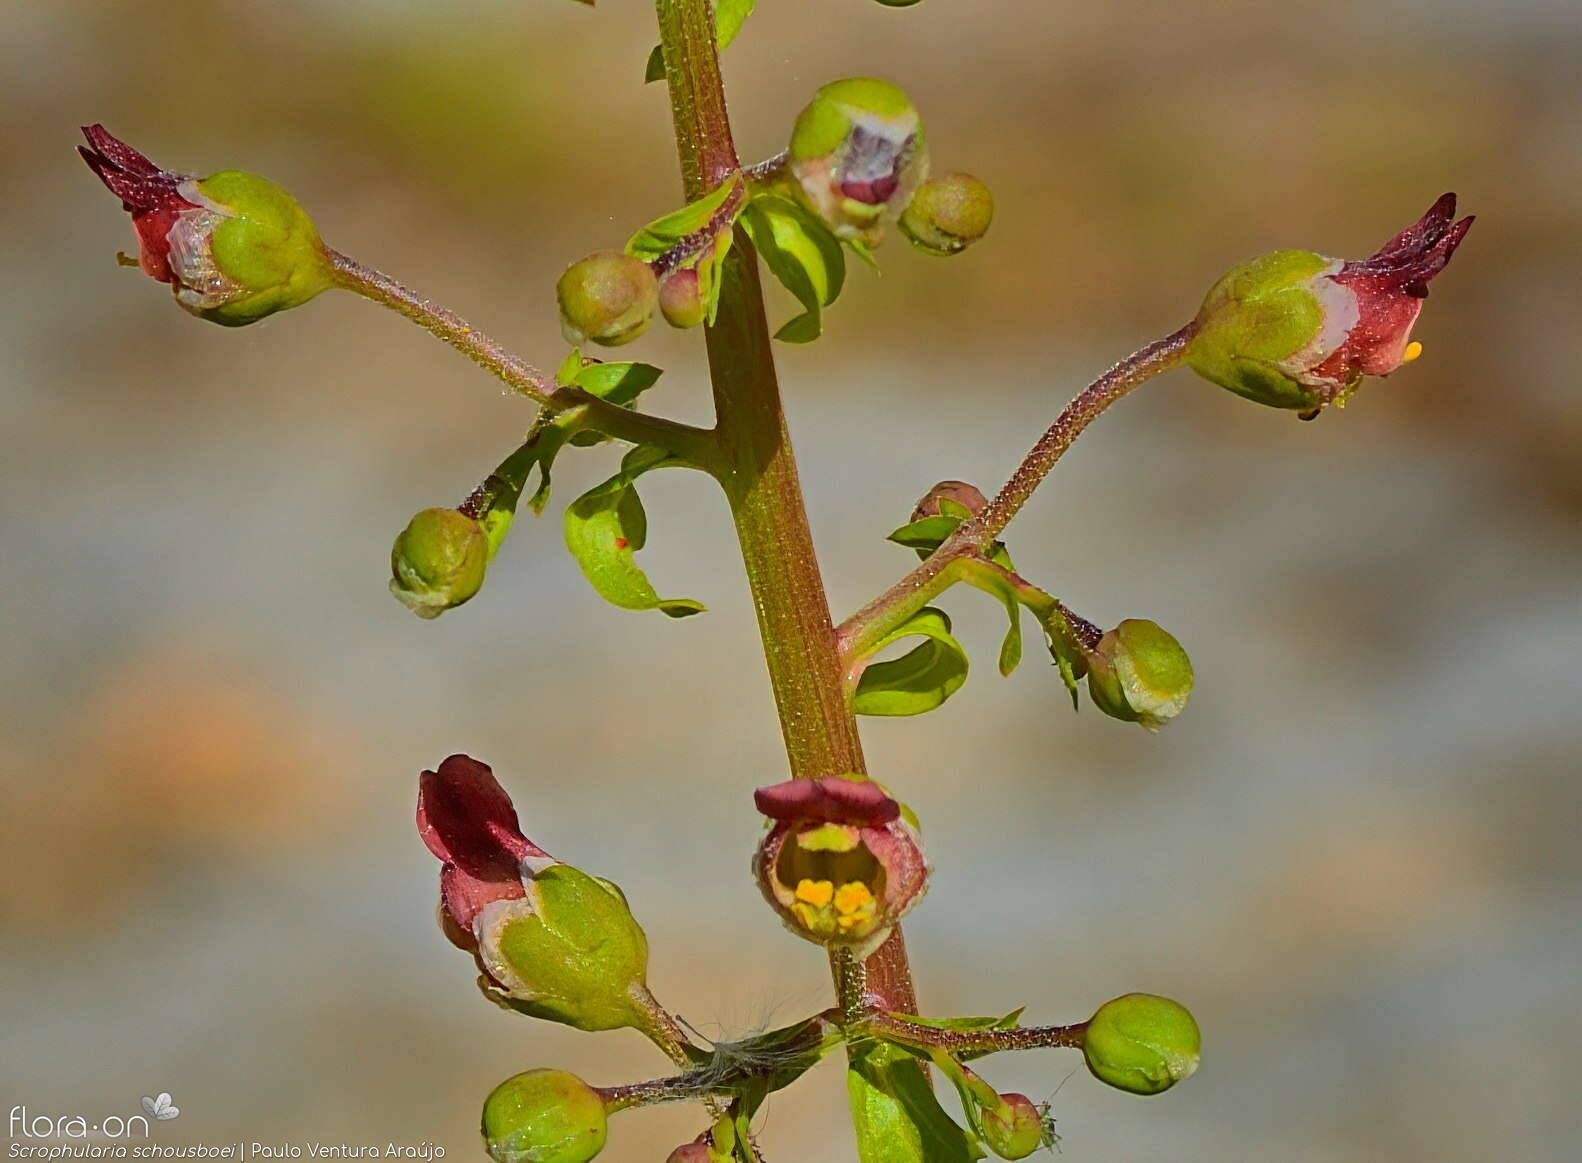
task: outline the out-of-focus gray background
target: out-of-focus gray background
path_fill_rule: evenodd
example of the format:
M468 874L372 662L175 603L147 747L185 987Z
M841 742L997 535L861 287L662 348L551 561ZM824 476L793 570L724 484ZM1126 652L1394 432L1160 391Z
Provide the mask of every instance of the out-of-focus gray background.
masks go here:
M865 71L902 80L925 112L938 166L972 169L995 187L999 219L982 247L948 263L886 246L882 278L857 267L818 347L780 349L786 395L833 604L847 612L909 565L882 537L938 477L996 485L1072 391L1123 352L1180 324L1223 268L1278 245L1361 257L1453 188L1480 221L1422 316L1423 360L1309 426L1174 373L1104 418L1010 531L1017 562L1095 621L1155 617L1189 646L1200 680L1190 711L1159 738L1069 706L1053 672L1033 659L1009 681L992 669L1002 613L970 592L948 602L979 663L969 685L936 715L865 724L871 765L924 819L937 883L908 928L925 1010L1079 1020L1109 995L1140 988L1183 998L1207 1031L1202 1072L1169 1096L1139 1102L1077 1074L1053 1101L1070 1160L1555 1160L1576 1158L1581 942L1578 684L1582 405L1576 370L1582 9L1546 1L1391 0L1313 5L933 1L903 12L856 0L764 0L726 61L741 152L767 156L817 83ZM707 1035L733 1035L828 1004L821 954L781 933L744 874L756 830L749 789L784 776L778 734L724 506L701 477L653 480L647 565L661 590L705 599L711 613L682 623L604 608L561 548L556 517L523 520L473 605L421 624L383 592L389 541L416 508L459 501L528 423L530 408L402 320L342 295L239 332L198 324L111 256L132 243L124 216L72 154L77 125L98 119L172 169L255 168L297 192L332 243L426 290L548 367L562 355L549 287L562 266L678 202L665 94L638 81L654 32L646 3L169 0L161 4L0 2L5 229L0 230L0 917L0 1107L96 1119L168 1090L184 1113L153 1132L160 1143L434 1143L472 1159L480 1098L511 1071L553 1063L609 1084L665 1070L635 1035L582 1036L495 1011L433 925L436 869L411 827L415 773L460 749L493 763L540 844L623 884L652 939L654 989ZM768 1105L763 1139L772 1159L848 1160L839 1069L832 1064ZM648 405L701 420L706 401L698 337L660 331L627 351L670 368ZM607 1158L656 1162L702 1124L669 1109L616 1119ZM986 1066L991 1081L1046 1098L1078 1063L1054 1051ZM604 449L563 458L561 501L611 471Z

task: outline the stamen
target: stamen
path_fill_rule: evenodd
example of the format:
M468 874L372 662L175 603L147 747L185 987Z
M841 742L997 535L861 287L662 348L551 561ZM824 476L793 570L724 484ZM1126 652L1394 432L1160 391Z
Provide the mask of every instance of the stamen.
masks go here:
M872 893L866 884L859 882L851 882L842 885L834 894L834 907L844 922L845 918L864 913L871 916L876 904Z
M816 881L804 878L797 884L794 895L797 901L807 903L815 909L824 909L829 905L835 894L835 887L830 881L824 880Z
M1414 341L1407 345L1403 353L1403 362L1411 362L1419 358L1423 352L1423 343Z

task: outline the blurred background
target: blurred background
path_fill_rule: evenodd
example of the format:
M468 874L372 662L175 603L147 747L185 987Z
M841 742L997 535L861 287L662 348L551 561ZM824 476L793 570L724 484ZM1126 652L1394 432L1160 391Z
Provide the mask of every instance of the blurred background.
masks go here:
M1120 355L1178 326L1224 268L1281 245L1361 258L1452 188L1480 221L1422 316L1423 360L1309 425L1175 373L1120 406L1090 433L1009 532L1022 570L1100 624L1150 616L1183 639L1199 672L1191 709L1158 738L1069 705L1055 674L1033 658L1007 681L991 665L1004 614L972 592L947 601L978 664L966 688L933 716L865 722L870 764L925 820L936 885L907 928L925 1010L1078 1021L1109 996L1137 988L1182 998L1205 1028L1205 1065L1188 1086L1143 1103L1077 1073L1052 1101L1070 1160L1555 1160L1576 1158L1582 724L1578 715L1582 399L1575 370L1582 173L1582 8L1539 0L1346 0L1325 4L935 0L905 12L855 0L764 0L725 62L742 155L768 156L818 83L860 72L903 81L924 111L938 168L969 168L995 188L999 218L982 246L948 263L887 245L881 278L857 266L818 346L779 349L787 401L833 605L849 612L911 563L883 538L937 478L997 486L1071 393ZM711 612L683 623L604 607L561 548L557 515L522 520L472 605L423 624L385 594L389 541L419 507L457 503L515 442L531 410L413 326L345 295L238 332L197 323L113 254L133 246L125 217L73 154L77 125L99 120L171 169L256 169L296 192L331 243L450 304L544 367L562 358L550 286L562 267L679 203L665 93L639 82L655 30L645 1L168 0L160 5L2 0L0 324L0 1105L52 1116L135 1114L139 1095L170 1091L183 1115L153 1132L161 1143L432 1143L473 1159L481 1097L513 1071L557 1064L610 1084L665 1072L635 1034L579 1035L494 1010L435 927L436 868L411 826L416 772L461 749L493 764L539 844L624 885L652 940L654 990L708 1037L732 1037L828 1004L822 955L782 933L744 874L757 827L748 791L785 774L766 678L723 504L705 479L663 474L644 489L654 530L644 561L661 592L702 598ZM840 1070L831 1063L766 1107L762 1141L773 1160L851 1160ZM708 415L699 341L661 327L627 352L670 369L647 406L696 421ZM606 1158L655 1163L702 1127L694 1111L665 1109L618 1118ZM993 1083L1048 1098L1080 1063L1056 1051L991 1063ZM561 503L613 471L611 449L567 454L555 474Z

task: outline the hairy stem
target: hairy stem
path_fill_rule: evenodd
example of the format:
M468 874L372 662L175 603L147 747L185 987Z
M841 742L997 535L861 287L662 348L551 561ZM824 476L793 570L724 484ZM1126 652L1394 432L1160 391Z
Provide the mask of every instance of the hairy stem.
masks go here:
M648 415L601 400L581 390L557 385L551 377L519 358L451 310L438 305L376 269L366 267L347 256L325 248L338 285L393 310L418 324L521 394L537 402L551 413L579 412L575 427L592 429L628 443L657 445L705 467L714 462L713 437L707 430Z
M963 524L916 568L841 624L838 634L841 649L849 658L860 654L864 646L877 642L965 575L958 562L983 555L1088 425L1124 396L1156 376L1179 365L1196 330L1195 322L1121 360L1073 399L1040 438L1012 476L979 516Z
M828 602L816 560L797 471L781 402L755 253L741 231L723 265L720 310L706 337L717 415L715 434L726 468L719 476L730 504L754 602L792 776L807 778L866 771L856 722L845 695ZM657 0L657 12L686 197L695 200L739 170L718 63L711 6L707 0ZM904 947L898 930L868 962L866 992L894 1010L916 1009ZM859 988L861 975L845 973L832 961L838 991ZM859 1003L861 998L842 996L842 1007Z
M976 1030L944 1029L908 1021L903 1017L887 1013L873 1013L866 1019L866 1028L875 1034L888 1040L919 1048L941 1050L954 1055L980 1055L1005 1051L1058 1047L1079 1048L1083 1046L1088 1026L1086 1022L1065 1026L1022 1027Z

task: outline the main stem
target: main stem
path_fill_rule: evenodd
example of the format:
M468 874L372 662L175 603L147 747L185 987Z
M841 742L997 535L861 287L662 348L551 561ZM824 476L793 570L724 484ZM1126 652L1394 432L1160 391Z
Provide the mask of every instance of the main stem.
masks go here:
M754 602L792 776L803 778L866 772L856 721L845 694L828 601L816 559L800 483L783 412L755 254L740 231L724 265L719 315L705 333L717 416L715 433L725 466L719 475L730 504ZM739 170L716 52L713 11L709 0L656 0L679 156L688 200L700 198ZM915 1012L916 1002L900 931L867 962L866 991L888 1009ZM843 965L838 954L831 959L838 986L862 979Z

